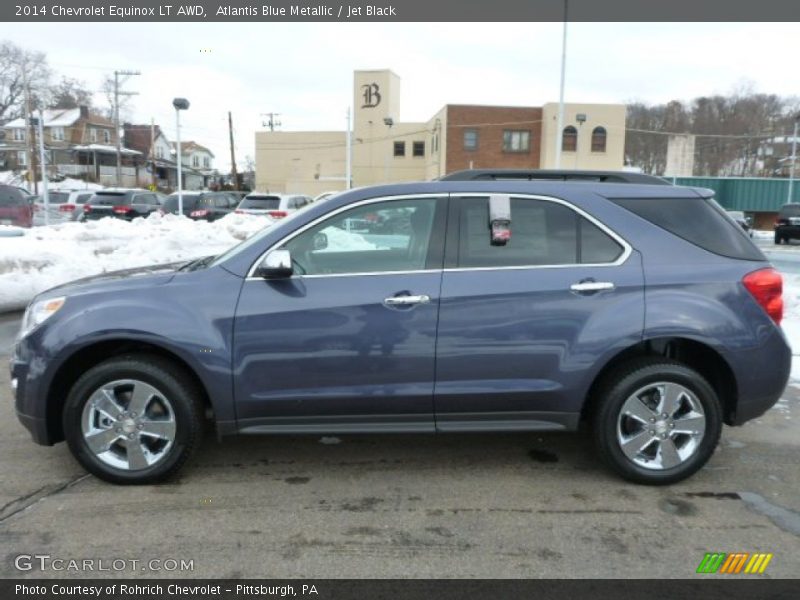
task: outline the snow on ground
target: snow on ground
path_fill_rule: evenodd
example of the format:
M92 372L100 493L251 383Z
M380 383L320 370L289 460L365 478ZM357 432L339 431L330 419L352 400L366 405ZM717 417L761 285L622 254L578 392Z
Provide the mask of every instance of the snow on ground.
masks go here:
M792 347L793 356L792 371L791 378L800 382L800 275L783 273L784 283L784 318L781 324L784 331Z
M268 217L236 214L232 214L213 223L199 222L173 215L160 216L156 214L144 219L136 219L132 222L111 218L83 223L67 223L25 230L23 237L0 237L0 312L24 307L35 295L51 287L73 280L106 272L154 264L174 262L220 253L272 223Z
M108 218L84 223L70 222L29 229L0 226L0 312L24 308L37 293L69 281L107 272L156 264L162 264L219 254L275 222L267 216L234 213L212 223L196 221L170 214L163 216L156 214L128 222L120 219ZM330 227L325 229L328 240L328 251L362 250L376 248L374 244L359 234Z

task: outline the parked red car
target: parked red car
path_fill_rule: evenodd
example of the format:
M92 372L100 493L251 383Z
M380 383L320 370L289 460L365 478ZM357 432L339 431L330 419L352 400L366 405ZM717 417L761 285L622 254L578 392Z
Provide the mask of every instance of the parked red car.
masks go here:
M0 185L0 225L13 225L23 227L32 227L33 221L33 205L32 200L33 196L28 195L18 187L7 185Z

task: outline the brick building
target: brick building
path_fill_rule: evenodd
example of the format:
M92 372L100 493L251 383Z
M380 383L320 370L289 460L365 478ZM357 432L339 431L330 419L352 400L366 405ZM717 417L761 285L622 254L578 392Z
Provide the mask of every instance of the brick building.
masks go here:
M539 107L491 106L448 104L425 122L405 122L400 119L400 78L389 70L355 71L353 92L352 157L352 186L359 186L436 178L457 170L472 168L552 168L556 166L556 139L562 145L560 167L570 169L620 170L624 165L625 105L565 103L563 130L557 131L558 103L549 103ZM256 133L256 187L258 191L316 193L346 188L346 131L317 131L301 132L265 131Z

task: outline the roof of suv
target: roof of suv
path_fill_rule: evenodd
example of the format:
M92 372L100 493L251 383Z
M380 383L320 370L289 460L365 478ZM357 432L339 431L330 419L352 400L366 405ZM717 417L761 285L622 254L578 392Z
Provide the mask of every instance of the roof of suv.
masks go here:
M438 180L443 181L500 181L504 180L553 181L579 181L601 183L632 183L656 185L673 185L667 181L656 176L640 173L620 171L569 170L561 169L546 170L536 169L468 169L447 174Z

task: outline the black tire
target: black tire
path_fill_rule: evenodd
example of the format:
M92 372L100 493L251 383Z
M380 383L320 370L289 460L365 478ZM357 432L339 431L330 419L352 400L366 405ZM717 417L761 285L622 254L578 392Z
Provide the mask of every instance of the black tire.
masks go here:
M202 395L197 385L178 365L161 357L145 354L131 354L112 358L93 367L81 376L69 391L63 411L63 423L66 440L73 455L85 469L99 478L115 484L149 484L165 480L177 472L192 455L200 444L204 427ZM158 462L144 469L128 470L114 467L102 461L91 451L84 438L81 422L84 408L91 395L103 385L121 379L137 380L157 388L168 400L174 414L175 427L172 445Z
M689 477L697 471L709 460L719 441L723 420L722 409L716 393L710 384L696 371L679 362L661 357L648 357L630 361L604 378L594 395L595 407L592 416L593 437L598 451L606 464L624 478L635 483L654 485L664 485L674 483ZM623 405L632 394L648 384L658 382L676 383L690 390L699 402L703 410L705 418L705 433L693 454L673 468L654 470L639 466L624 454L617 438L617 427Z
M779 245L783 243L783 238L777 233L775 233L774 238L774 243L777 245Z

